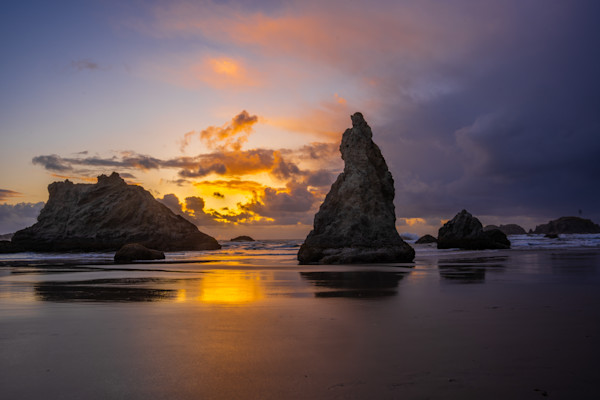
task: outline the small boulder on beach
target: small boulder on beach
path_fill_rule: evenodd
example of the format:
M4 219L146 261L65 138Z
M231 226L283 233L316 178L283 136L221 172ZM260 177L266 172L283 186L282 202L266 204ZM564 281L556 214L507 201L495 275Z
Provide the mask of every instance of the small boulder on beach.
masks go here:
M165 254L161 251L150 249L138 243L131 243L125 245L119 249L116 253L114 257L114 262L125 263L129 263L135 261L154 260L165 259Z

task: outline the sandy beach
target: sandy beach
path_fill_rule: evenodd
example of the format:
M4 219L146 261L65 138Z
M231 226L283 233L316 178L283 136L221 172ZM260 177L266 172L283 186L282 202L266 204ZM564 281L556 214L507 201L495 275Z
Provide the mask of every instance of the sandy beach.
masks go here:
M80 262L35 262L4 260L0 270L0 382L4 399L306 399L533 399L538 398L597 399L597 368L600 351L600 250L596 248L436 252L425 246L417 246L416 263L401 265L298 266L291 249L273 254L272 250L244 253L233 248L203 256L203 262L182 262L182 256L170 255L165 263L84 265Z

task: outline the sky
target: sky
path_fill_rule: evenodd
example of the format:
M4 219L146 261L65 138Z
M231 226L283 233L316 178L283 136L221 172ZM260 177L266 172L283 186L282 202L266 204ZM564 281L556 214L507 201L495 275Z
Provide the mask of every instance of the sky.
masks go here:
M600 23L600 2L578 0L328 1L297 0L281 1L22 1L3 5L0 26L0 235L31 225L48 197L47 184L66 179L79 183L94 183L98 175L118 171L129 183L142 185L164 204L197 224L202 231L223 240L243 233L259 238L302 238L311 230L313 218L335 178L344 169L338 148L343 131L351 126L350 114L362 111L395 179L397 231L436 235L440 225L465 207L484 224L518 223L527 229L564 215L579 215L600 224Z

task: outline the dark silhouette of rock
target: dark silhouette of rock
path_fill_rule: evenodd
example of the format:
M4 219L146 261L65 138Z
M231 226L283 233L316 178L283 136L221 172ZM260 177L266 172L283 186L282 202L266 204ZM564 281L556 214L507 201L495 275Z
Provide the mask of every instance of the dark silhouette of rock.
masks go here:
M548 233L544 235L544 237L552 239L556 239L560 237L559 236L557 233Z
M372 130L359 112L351 116L353 127L344 132L340 148L342 158L345 162L344 170L332 186L314 220L314 227L298 251L298 259L301 264L321 264L409 262L414 259L414 249L402 240L395 227L395 211L393 201L395 193L393 179L379 148L372 140Z
M119 249L116 253L114 257L115 262L125 263L129 263L133 261L140 260L152 260L165 259L165 254L161 251L150 249L138 243L131 243L125 245Z
M452 248L471 249L506 249L510 248L510 243L505 234L498 229L493 229L489 231L485 232L480 221L465 210L463 210L452 219L442 226L439 230L437 247L440 249Z
M38 217L38 222L30 227L16 232L12 239L13 243L29 251L73 251L117 250L127 243L139 243L146 247L164 251L185 250L200 250L219 249L220 245L214 238L199 231L194 224L175 214L140 186L128 185L116 172L109 176L100 175L96 184L75 184L67 180L63 182L55 182L49 185L49 199Z
M533 233L537 234L577 234L575 233L584 234L600 233L600 225L596 224L590 220L572 216L570 217L561 217L558 219L550 221L547 224L537 225Z
M239 242L251 241L255 241L254 239L249 236L245 236L244 235L240 236L230 239L230 241Z
M24 250L19 246L7 240L0 240L0 254L20 252Z
M415 243L416 244L420 244L437 243L437 239L434 236L427 234L418 239Z
M498 229L507 235L520 235L525 234L527 233L525 229L520 226L516 224L505 224L507 225L502 225L498 226L494 225L487 225L482 229L485 231L489 231L494 229Z

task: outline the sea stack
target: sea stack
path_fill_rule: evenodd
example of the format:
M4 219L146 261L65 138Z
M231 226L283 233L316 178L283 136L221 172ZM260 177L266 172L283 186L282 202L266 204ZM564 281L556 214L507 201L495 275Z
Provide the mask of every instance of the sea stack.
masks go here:
M464 209L451 220L447 222L439 229L437 241L437 249L457 248L473 250L492 249L506 249L510 248L510 242L505 234L498 229L492 229L484 232L481 222Z
M63 182L54 182L48 186L49 199L38 217L38 222L31 227L15 232L11 243L28 251L89 251L116 250L129 243L138 243L146 247L162 251L219 249L220 245L214 238L199 231L195 225L174 213L158 201L147 191L140 186L128 185L116 172L109 176L100 175L96 184L75 184L67 180Z
M411 262L414 258L415 253L413 248L402 240L395 227L395 208L393 202L395 194L393 179L379 148L372 140L372 131L360 112L351 116L353 127L344 132L340 147L341 156L345 163L344 169L332 186L314 219L314 227L298 251L299 264L391 263L398 262Z

